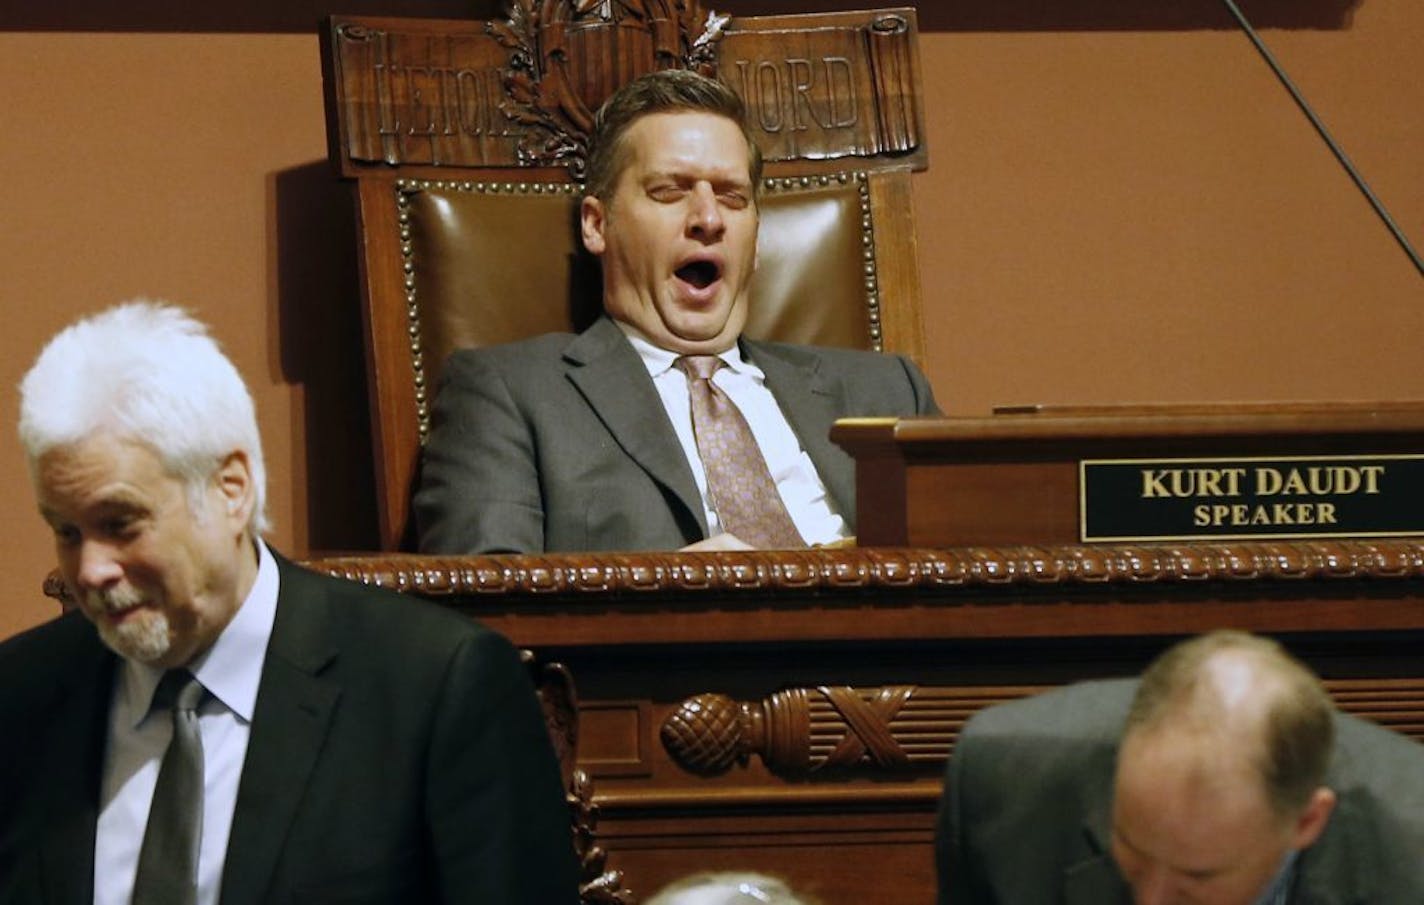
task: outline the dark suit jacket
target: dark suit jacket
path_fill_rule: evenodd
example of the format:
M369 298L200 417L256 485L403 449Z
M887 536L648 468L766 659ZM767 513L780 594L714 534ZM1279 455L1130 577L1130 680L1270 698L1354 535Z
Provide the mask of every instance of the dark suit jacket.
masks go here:
M576 903L578 899L569 814L563 800L557 765L527 673L507 640L465 619L414 599L311 573L279 559L280 589L274 627L261 678L222 881L222 905L289 903ZM0 646L0 902L88 905L92 900L95 829L109 703L117 661L83 617L73 612Z
M708 530L695 479L656 390L638 354L615 323L604 317L581 335L549 334L517 343L457 352L446 363L414 504L422 551L450 553L675 549L706 537ZM765 372L766 383L849 525L855 522L854 462L827 437L832 422L839 417L936 413L930 385L912 363L900 357L861 351L758 342L742 339L743 354Z
M1136 684L1135 679L1081 684L983 711L967 723L951 759L939 816L937 849L941 905L1131 905L1131 898L1109 854L1110 809L1117 743ZM1292 905L1399 905L1424 901L1424 746L1367 722L1338 713L1336 721L1337 743L1328 782L1339 800L1322 836L1301 854Z

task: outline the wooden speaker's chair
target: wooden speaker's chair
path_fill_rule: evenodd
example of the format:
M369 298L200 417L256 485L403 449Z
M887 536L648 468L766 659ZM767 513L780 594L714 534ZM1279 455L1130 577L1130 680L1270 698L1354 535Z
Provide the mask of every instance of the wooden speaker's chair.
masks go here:
M743 95L766 165L759 268L752 290L749 336L896 351L922 361L923 345L909 172L925 165L914 10L730 18L702 9L696 0L513 0L507 19L490 22L336 17L323 32L332 160L356 186L381 542L386 551L412 546L410 500L441 365L452 350L585 327L600 313L598 263L579 248L575 223L591 112L618 86L646 71L690 67L721 78Z
M591 112L621 84L655 68L693 68L726 81L743 95L766 165L759 262L747 332L754 337L895 351L924 360L909 173L926 165L920 104L915 14L912 9L733 19L703 10L695 0L512 0L507 19L489 22L335 17L322 32L332 161L356 185L364 313L382 550L411 548L410 500L440 369L450 351L586 327L602 308L597 264L577 244L577 213ZM566 672L543 672L539 687L566 773L587 903L623 903L630 897L593 842L592 794L585 778L571 767L578 727Z

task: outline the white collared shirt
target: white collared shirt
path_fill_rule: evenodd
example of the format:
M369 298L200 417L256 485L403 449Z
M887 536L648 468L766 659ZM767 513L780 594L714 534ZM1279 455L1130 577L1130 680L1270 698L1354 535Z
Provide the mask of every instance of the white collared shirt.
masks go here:
M742 356L739 345L720 354L725 366L717 370L712 379L743 414L763 454L778 491L796 527L807 544L828 543L848 536L851 532L827 492L820 477L765 382L764 372ZM692 425L687 375L672 365L679 355L655 346L630 325L616 320L647 368L670 419L696 482L711 536L722 532L717 514L710 504L705 470L698 452Z
M239 781L245 758L262 668L275 617L278 588L277 564L265 544L258 541L259 565L255 582L245 600L213 645L186 666L210 694L198 712L205 771L202 833L198 869L198 905L217 905ZM110 711L94 856L94 905L130 905L141 846L161 761L172 735L172 722L165 713L148 714L152 696L164 671L124 658L118 667Z

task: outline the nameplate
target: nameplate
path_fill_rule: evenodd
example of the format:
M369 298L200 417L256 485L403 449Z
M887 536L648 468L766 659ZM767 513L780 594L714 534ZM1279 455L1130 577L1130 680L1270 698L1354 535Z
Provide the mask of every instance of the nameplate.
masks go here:
M1379 456L1080 460L1080 537L1085 542L1155 542L1175 540L1283 539L1321 537L1370 537L1424 534L1424 455L1383 455Z

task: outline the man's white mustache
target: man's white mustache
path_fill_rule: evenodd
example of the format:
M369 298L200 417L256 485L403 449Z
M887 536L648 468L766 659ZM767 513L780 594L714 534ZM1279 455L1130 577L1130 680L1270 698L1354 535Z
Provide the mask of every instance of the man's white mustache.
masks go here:
M109 589L98 589L85 592L84 597L87 608L114 614L148 602L144 594L131 587L118 587Z

